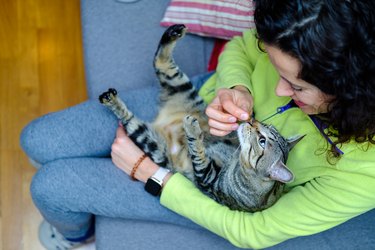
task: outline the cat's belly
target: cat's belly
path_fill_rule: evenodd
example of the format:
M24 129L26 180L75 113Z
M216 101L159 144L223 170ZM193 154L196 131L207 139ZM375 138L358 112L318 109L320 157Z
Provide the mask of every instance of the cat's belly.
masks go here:
M178 154L184 144L184 134L182 120L186 113L181 112L172 114L166 114L161 112L155 120L153 124L154 127L157 131L160 134L164 137L166 141L168 146L169 154L174 155Z
M188 150L185 141L185 135L183 127L183 118L188 114L185 112L165 112L161 111L155 120L153 124L155 129L159 134L163 136L167 144L168 151L169 157L172 162L172 167L177 171L182 172L190 178L190 176L193 177L193 170L191 160L188 154Z

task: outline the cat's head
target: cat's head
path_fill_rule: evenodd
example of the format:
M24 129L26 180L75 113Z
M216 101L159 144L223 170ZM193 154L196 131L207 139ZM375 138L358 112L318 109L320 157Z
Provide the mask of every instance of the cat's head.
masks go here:
M253 121L252 123L242 123L237 131L241 147L240 159L241 165L244 169L244 171L255 171L257 175L264 179L265 181L272 180L279 181L285 183L292 181L294 177L292 172L287 167L284 163L286 162L289 151L304 137L302 135L287 139L283 138L273 126L263 124L257 121Z

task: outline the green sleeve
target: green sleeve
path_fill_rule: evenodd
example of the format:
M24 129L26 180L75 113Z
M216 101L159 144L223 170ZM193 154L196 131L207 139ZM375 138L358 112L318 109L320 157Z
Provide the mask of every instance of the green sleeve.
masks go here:
M291 238L317 233L335 226L374 207L375 195L371 190L375 190L374 178L359 174L337 173L332 172L325 176L310 181L304 185L296 187L286 194L273 206L261 212L249 213L231 210L217 203L203 194L188 180L180 174L175 174L169 181L163 191L161 198L161 203L168 208L186 217L228 240L233 244L239 247L254 248L258 249L271 246Z
M223 88L230 88L239 85L243 85L251 90L251 77L257 62L259 58L263 53L258 47L258 40L256 39L256 35L255 30L248 30L241 36L234 37L231 41L227 43L224 50L219 58L219 63L216 71L217 73L216 89Z
M243 33L243 36L234 37L231 41L227 43L224 50L219 58L219 63L215 73L202 87L199 92L200 96L208 103L216 96L217 89L222 88L229 88L239 85L247 87L251 92L252 88L251 84L252 74L257 64L260 57L265 57L266 53L262 52L258 47L258 41L256 37L255 30L249 30Z

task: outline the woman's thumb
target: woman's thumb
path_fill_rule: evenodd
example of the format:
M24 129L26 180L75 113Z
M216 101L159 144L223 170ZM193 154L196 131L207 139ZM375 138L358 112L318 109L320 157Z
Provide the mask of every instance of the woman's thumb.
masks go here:
M117 139L118 137L122 137L126 136L125 128L124 127L119 125L116 131L116 135Z

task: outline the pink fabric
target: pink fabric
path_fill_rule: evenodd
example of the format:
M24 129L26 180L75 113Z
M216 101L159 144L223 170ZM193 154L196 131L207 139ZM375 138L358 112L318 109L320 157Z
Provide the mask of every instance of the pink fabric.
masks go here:
M244 30L254 28L254 21L253 17L254 11L254 3L250 0L172 0L167 9L161 23L162 26L169 26L173 24L185 24L188 28L188 32L199 35L224 39L228 40L237 35L241 35Z

